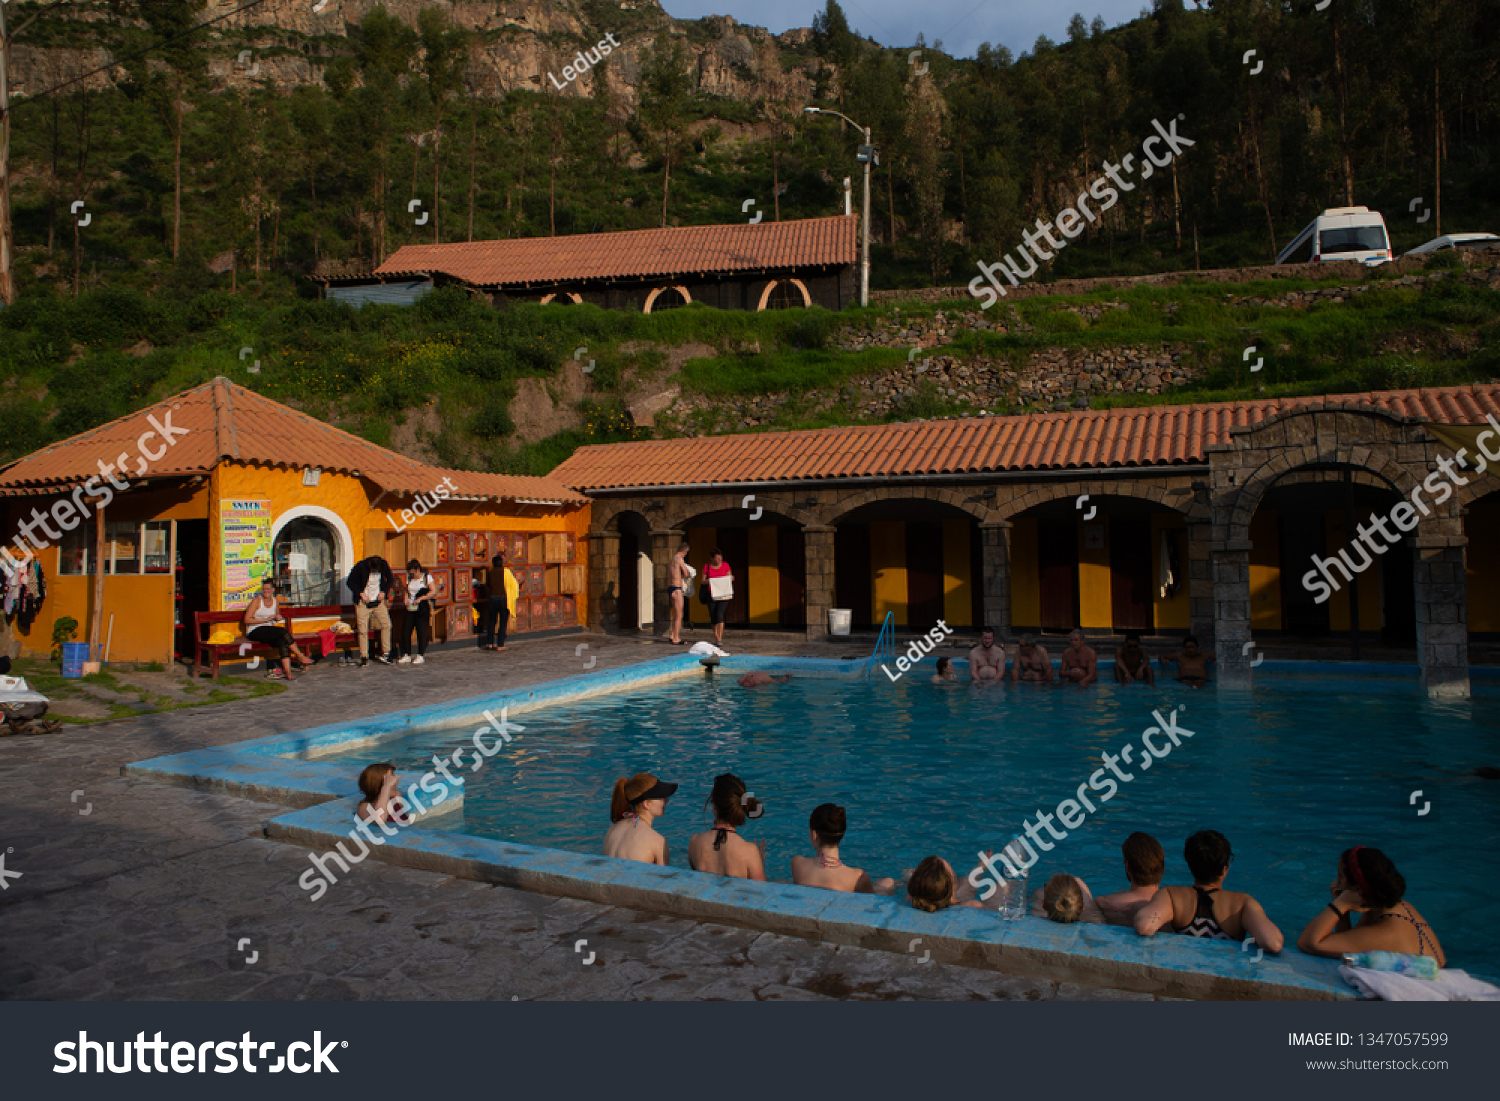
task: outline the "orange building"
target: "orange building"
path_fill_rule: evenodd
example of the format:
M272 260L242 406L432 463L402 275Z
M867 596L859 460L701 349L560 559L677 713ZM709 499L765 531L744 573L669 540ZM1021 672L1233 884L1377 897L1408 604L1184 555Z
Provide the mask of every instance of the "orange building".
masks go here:
M221 378L44 449L0 470L0 519L8 536L4 552L17 565L29 551L45 572L46 597L29 627L13 624L23 654L49 654L53 622L66 616L77 620L79 641L98 633L94 659L168 662L192 654L193 612L241 609L268 574L276 579L283 604L307 607L353 603L343 580L356 561L378 553L397 571L413 556L432 572L439 588L433 635L439 640L468 636L474 571L502 552L523 587L509 627L512 633L570 627L586 621L585 571L589 514L587 499L555 480L434 468L370 443Z

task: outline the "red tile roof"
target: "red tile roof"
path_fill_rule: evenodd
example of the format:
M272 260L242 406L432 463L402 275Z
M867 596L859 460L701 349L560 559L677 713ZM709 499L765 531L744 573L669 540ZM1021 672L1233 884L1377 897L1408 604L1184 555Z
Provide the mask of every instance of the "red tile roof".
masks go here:
M1449 424L1482 424L1486 414L1500 415L1500 385L1489 385L1211 404L1133 408L650 441L584 447L551 472L551 477L585 492L602 489L1043 470L1142 467L1205 462L1207 447L1227 443L1231 429L1256 424L1281 412L1327 405L1358 404L1425 421Z
M721 273L850 264L856 261L856 220L848 215L780 222L664 228L620 232L478 242L404 245L376 270L376 275L443 274L476 286L540 284L706 273Z
M51 445L0 470L0 497L44 493L74 485L100 473L99 463L115 463L123 453L128 464L121 468L124 478L205 475L223 460L276 467L310 467L362 476L394 494L432 493L447 475L463 498L582 504L586 499L554 479L439 469L382 448L220 377L132 414ZM151 416L165 429L186 430L158 460L142 456L138 439L155 430ZM161 452L163 444L159 434L144 442L146 452Z

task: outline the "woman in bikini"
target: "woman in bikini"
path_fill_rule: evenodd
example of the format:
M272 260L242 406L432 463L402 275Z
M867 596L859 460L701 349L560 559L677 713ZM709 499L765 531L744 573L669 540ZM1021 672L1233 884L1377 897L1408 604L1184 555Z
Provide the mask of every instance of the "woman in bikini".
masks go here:
M727 773L717 776L706 804L712 804L714 812L713 827L690 838L688 853L690 865L694 870L737 878L765 881L764 862L765 841L751 843L736 832L747 821L747 812L759 815L760 803L752 796L747 796L745 784L735 775Z
M1248 893L1222 889L1233 855L1228 839L1216 831L1204 830L1190 836L1184 846L1184 858L1194 878L1193 886L1163 886L1136 912L1133 923L1138 934L1149 937L1168 924L1175 933L1202 938L1243 942L1248 934L1267 953L1278 954L1283 946L1283 934L1267 916L1262 906Z
M818 854L816 858L793 856L791 863L793 884L843 892L888 894L894 889L895 881L889 877L873 881L862 869L845 865L839 856L839 846L848 826L845 809L833 804L823 804L814 809L809 819L810 839Z
M677 789L678 784L661 782L651 773L640 773L628 779L618 779L612 794L611 813L612 825L604 838L603 853L607 856L666 866L671 861L667 841L653 827L653 822L664 814L667 802Z
M244 637L256 643L277 648L281 669L271 669L269 676L273 679L293 680L291 660L295 655L300 671L311 665L309 659L297 646L280 613L274 582L268 578L262 584L260 595L252 599L243 612L241 624Z
M1379 850L1358 846L1344 851L1339 858L1336 877L1330 885L1332 901L1311 920L1298 939L1298 947L1305 953L1328 957L1377 950L1435 957L1440 967L1446 967L1446 956L1434 932L1419 912L1403 899L1407 884L1390 859ZM1360 914L1357 924L1351 915Z

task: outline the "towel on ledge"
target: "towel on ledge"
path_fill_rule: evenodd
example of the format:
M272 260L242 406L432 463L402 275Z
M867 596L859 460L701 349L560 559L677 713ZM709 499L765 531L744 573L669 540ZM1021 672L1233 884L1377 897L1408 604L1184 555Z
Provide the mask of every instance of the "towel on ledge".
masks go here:
M721 649L705 641L701 641L696 643L690 648L689 653L694 655L707 656L715 656L719 657L730 656L728 652Z
M1461 969L1442 969L1435 980L1416 979L1406 975L1341 965L1338 969L1340 975L1366 998L1390 1001L1500 1001L1500 988L1473 978Z

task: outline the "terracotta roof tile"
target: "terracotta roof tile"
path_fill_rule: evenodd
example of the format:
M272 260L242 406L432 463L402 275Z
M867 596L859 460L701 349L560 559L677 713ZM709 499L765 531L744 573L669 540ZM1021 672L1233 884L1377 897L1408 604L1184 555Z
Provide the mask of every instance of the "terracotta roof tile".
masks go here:
M382 448L220 377L151 406L49 446L0 470L0 496L50 492L100 474L100 463L114 463L124 454L128 465L120 468L126 478L205 475L224 459L276 467L312 467L366 477L382 489L397 494L430 493L448 475L463 497L581 503L586 499L553 478L518 477L436 468ZM151 416L165 427L187 429L159 459L149 461L140 455L139 439L153 428ZM162 450L160 437L146 440L147 451Z
M1500 417L1500 384L1465 387L1274 399L1230 403L1121 409L635 442L582 448L552 472L550 477L582 491L695 484L718 484L1060 469L1154 466L1206 462L1206 449L1229 442L1229 432L1299 408L1358 404L1423 421L1448 424L1479 424L1489 415Z
M476 286L504 286L707 273L721 273L826 265L849 265L856 261L855 219L847 215L781 222L664 228L621 232L445 244L415 244L401 247L376 270L376 275L443 274Z

